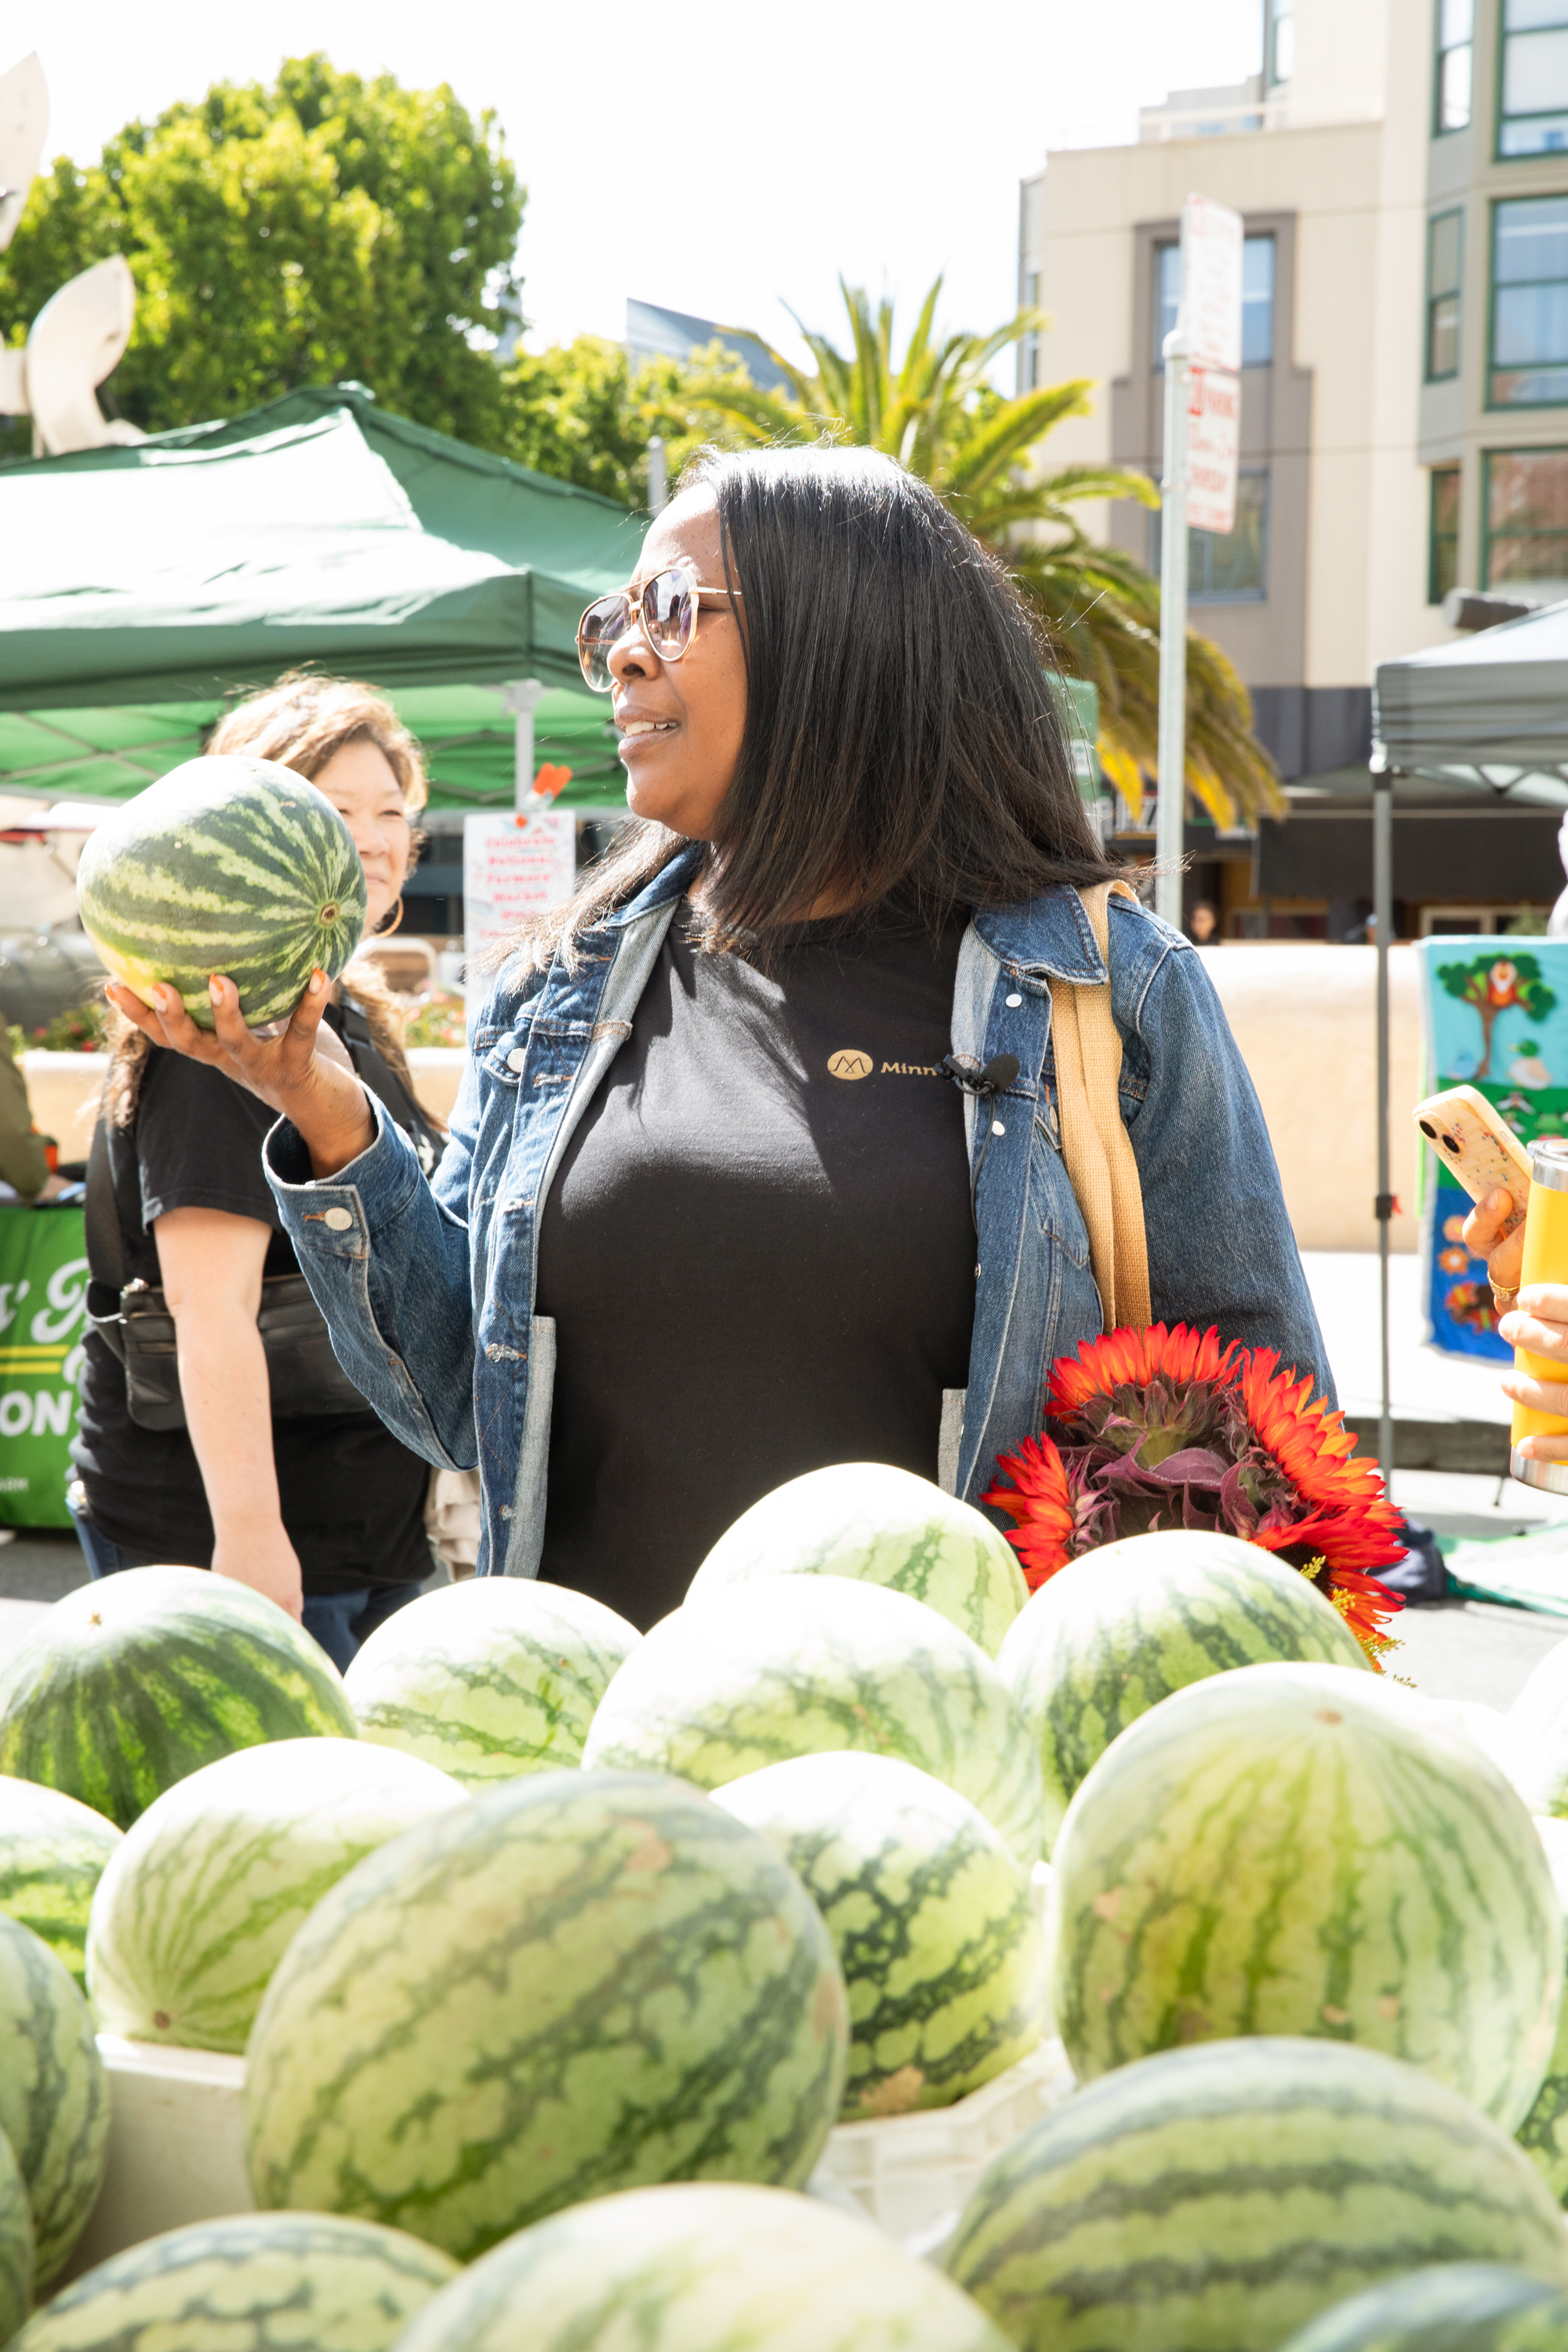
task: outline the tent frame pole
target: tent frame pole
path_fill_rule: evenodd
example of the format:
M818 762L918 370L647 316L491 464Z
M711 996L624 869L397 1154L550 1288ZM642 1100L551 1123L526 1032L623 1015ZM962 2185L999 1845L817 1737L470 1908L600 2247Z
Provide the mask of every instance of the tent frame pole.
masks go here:
M1373 766L1373 908L1376 961L1377 1192L1373 1208L1378 1226L1381 1376L1378 1447L1379 1463L1385 1484L1390 1484L1394 1465L1391 1402L1389 1270L1390 1232L1394 1205L1390 1179L1390 1049L1389 957L1393 920L1392 834L1394 771Z

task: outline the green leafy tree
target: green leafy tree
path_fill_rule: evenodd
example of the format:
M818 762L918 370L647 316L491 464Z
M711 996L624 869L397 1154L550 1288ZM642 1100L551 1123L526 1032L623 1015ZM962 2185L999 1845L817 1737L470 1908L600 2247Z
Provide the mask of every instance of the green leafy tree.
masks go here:
M941 278L931 288L900 362L893 360L893 309L841 282L851 334L847 352L803 329L816 371L811 374L772 353L790 382L787 394L730 384L711 386L701 395L754 442L816 437L825 432L891 454L932 485L955 514L1002 555L1043 620L1063 667L1100 689L1100 760L1134 812L1142 807L1143 778L1157 773L1160 601L1157 583L1125 551L1091 541L1076 510L1086 502L1127 498L1157 508L1159 492L1146 476L1118 467L1079 464L1047 471L1037 464L1038 445L1065 418L1088 413L1092 384L1079 379L1006 399L989 384L988 372L1000 353L1047 324L1041 313L1026 310L988 335L936 333ZM1286 809L1272 761L1253 734L1250 699L1232 664L1212 641L1188 632L1186 789L1221 825Z
M85 170L64 158L36 182L13 244L0 260L0 334L19 342L43 303L69 278L110 253L123 253L136 279L139 310L132 341L108 390L121 415L148 432L228 415L303 383L357 377L398 412L473 441L495 443L502 406L494 359L472 339L500 329L524 200L492 114L471 118L447 87L414 92L385 75L365 81L315 55L285 62L274 85L216 83L202 100L127 125Z
M1437 979L1447 992L1477 1010L1482 1030L1483 1055L1474 1075L1479 1080L1489 1076L1496 1022L1503 1011L1517 1007L1532 1022L1544 1019L1558 1003L1554 992L1544 983L1538 958L1529 954L1511 956L1495 954L1438 967Z
M647 445L656 435L665 441L668 474L672 483L689 457L702 444L739 438L712 404L719 391L740 392L750 384L745 370L718 342L687 361L660 356L634 359L621 344L584 335L536 355L521 350L501 373L502 418L496 447L519 462L639 509L647 503Z

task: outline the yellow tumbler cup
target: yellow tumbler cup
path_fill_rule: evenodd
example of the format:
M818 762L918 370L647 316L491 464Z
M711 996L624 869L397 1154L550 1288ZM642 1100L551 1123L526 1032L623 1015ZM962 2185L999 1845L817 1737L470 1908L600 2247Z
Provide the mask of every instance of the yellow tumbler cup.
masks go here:
M1526 1216L1520 1288L1539 1282L1568 1284L1568 1139L1549 1139L1531 1145L1531 1186ZM1511 1423L1510 1475L1527 1486L1568 1495L1568 1462L1542 1462L1521 1457L1517 1449L1522 1436L1542 1434L1568 1435L1568 1415L1550 1413L1514 1403ZM1542 1381L1568 1385L1568 1364L1549 1360L1515 1348L1515 1367Z

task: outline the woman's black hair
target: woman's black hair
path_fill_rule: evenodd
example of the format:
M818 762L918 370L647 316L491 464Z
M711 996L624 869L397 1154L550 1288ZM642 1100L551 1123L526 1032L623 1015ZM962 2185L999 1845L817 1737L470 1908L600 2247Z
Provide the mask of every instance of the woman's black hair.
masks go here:
M948 511L933 490L889 457L868 450L818 447L698 455L679 486L707 485L718 501L726 584L738 591L749 687L742 741L702 889L704 926L710 945L766 937L825 901L865 910L891 902L935 929L957 908L1027 900L1060 884L1092 886L1121 871L1107 857L1077 790L1058 695L1037 630L1000 563ZM536 967L647 884L684 845L659 824L634 819L570 902L515 943Z

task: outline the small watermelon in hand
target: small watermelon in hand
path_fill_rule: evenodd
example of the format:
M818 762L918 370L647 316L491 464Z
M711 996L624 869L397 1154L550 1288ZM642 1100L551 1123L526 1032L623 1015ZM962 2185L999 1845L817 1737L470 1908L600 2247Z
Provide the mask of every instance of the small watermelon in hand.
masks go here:
M347 964L363 932L367 905L363 868L345 819L315 786L278 762L236 754L196 759L176 768L100 824L89 838L76 875L81 923L112 973L145 1002L153 984L172 984L198 1026L214 1027L208 976L226 973L237 985L242 1016L256 1028L287 1016L299 1002L315 966L334 980Z

